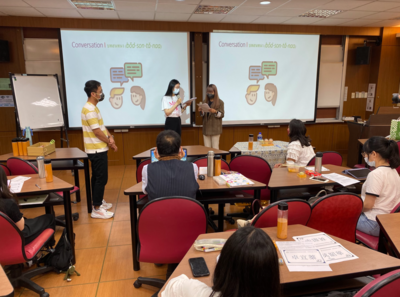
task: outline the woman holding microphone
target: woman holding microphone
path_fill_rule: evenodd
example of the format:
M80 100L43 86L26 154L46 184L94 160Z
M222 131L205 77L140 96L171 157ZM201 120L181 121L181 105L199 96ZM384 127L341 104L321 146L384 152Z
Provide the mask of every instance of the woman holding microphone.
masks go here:
M170 81L170 82L166 93L162 100L162 109L164 112L166 117L165 126L165 130L172 130L176 132L181 136L181 121L182 109L184 110L186 107L186 105L182 106L182 99L179 94L180 90L180 84L178 80L174 79Z
M200 114L203 118L203 131L204 145L215 149L219 149L219 140L222 133L222 119L224 116L224 103L219 97L217 88L214 84L210 84L207 88L205 102L210 106L210 112L203 112L200 106L199 108Z

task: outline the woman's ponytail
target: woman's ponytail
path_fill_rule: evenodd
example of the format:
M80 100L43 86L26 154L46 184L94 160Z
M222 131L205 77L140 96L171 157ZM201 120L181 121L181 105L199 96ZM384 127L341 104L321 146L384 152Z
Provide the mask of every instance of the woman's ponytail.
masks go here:
M389 162L391 168L395 169L400 166L400 162L399 149L397 142L393 140L388 140L388 145L386 150L387 154L387 159Z

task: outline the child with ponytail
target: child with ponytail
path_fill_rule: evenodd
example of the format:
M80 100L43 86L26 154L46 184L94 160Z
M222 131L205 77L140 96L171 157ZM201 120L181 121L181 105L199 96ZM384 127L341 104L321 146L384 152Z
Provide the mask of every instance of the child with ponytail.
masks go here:
M357 225L357 230L373 236L379 236L379 226L376 220L376 216L380 214L389 214L395 206L400 202L400 178L396 169L400 164L399 150L396 142L382 137L377 136L371 138L366 141L363 147L363 155L366 163L372 167L377 168L369 174L362 188L361 196L364 202L363 211Z

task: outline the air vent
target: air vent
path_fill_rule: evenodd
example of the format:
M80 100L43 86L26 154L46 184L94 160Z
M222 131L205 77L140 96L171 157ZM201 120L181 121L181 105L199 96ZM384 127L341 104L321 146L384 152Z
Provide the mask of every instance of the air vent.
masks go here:
M203 5L199 5L195 11L194 14L227 14L235 8L235 6L213 6Z
M116 10L112 1L92 1L74 0L70 0L70 1L76 8L81 9L103 10Z
M301 17L306 17L323 18L327 18L340 13L344 11L342 10L331 10L313 9L315 10L311 10L301 15L298 16Z

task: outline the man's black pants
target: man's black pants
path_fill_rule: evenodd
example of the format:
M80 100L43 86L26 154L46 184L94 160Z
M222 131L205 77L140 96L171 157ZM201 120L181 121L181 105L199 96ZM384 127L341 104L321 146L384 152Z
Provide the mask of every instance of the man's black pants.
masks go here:
M102 205L102 201L104 197L105 186L106 186L108 179L108 157L107 152L96 153L92 154L88 154L88 157L91 162L92 174L91 182L92 188L92 198L94 206L98 206Z

